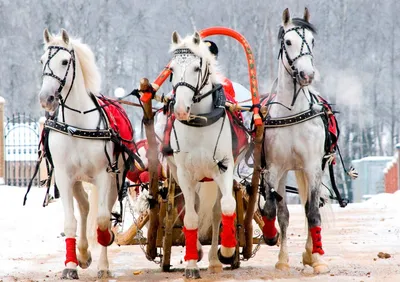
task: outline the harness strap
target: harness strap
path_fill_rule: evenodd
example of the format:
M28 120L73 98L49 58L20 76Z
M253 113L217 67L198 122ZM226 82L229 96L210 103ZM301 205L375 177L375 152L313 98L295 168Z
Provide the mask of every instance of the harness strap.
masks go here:
M274 128L290 126L292 125L301 123L314 118L325 114L322 110L322 112L317 112L317 114L314 110L310 109L305 111L299 113L299 114L291 116L278 118L267 118L264 123L265 124L265 128Z
M58 132L67 135L79 138L87 139L106 140L111 140L111 131L107 129L85 129L77 127L71 126L67 124L53 120L47 119L44 124L45 128L47 128Z

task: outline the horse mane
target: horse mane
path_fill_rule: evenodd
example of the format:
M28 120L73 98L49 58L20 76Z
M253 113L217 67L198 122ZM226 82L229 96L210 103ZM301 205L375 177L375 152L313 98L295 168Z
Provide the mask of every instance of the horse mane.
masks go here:
M315 26L301 18L293 18L292 20L291 18L291 23L296 26L298 26L306 29L310 31L314 34L317 34L317 30ZM280 41L281 40L284 33L284 29L283 26L280 26L278 34L278 41Z
M89 92L87 93L99 94L101 87L101 76L98 68L96 63L94 54L91 49L88 45L81 42L80 39L71 38L69 39L70 43L69 46L63 41L61 35L53 36L49 43L45 45L45 50L49 46L62 46L68 48L72 47L79 62L81 69L86 90Z
M217 61L210 51L209 52L209 48L202 39L198 45L193 42L193 35L189 35L183 38L179 44L172 43L169 50L171 53L178 49L185 48L189 49L197 56L203 59L204 61L209 63L210 79L213 84L220 84L223 76L220 69Z

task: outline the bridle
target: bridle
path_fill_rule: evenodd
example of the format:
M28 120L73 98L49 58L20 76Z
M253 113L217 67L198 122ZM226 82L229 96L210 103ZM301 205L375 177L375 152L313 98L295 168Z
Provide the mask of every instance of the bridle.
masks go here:
M45 64L44 64L42 76L49 76L57 80L60 84L56 94L55 98L59 100L62 108L62 112L63 122L65 122L64 112L64 108L80 113L81 111L71 108L66 105L66 101L72 89L74 83L76 72L76 66L75 53L73 49L71 50L61 46L48 46L48 58ZM68 52L70 56L64 77L62 78L54 74L54 73L50 66L50 60L55 57L55 56L60 50ZM71 67L72 66L73 75L71 84L66 96L63 100L61 93L66 83L67 78ZM50 71L46 71L47 68Z
M197 103L206 97L210 95L215 91L214 88L207 92L202 94L201 92L204 87L208 84L208 80L210 75L209 63L207 63L203 75L202 69L203 59L193 53L190 49L186 48L180 48L175 50L173 54L173 58L179 66L185 68L182 74L181 81L173 85L173 93L176 93L177 88L181 86L185 86L194 92L194 95L192 99L193 103ZM199 60L199 66L200 70L198 73L197 85L194 86L184 81L184 76L187 66L191 64L194 60Z
M280 37L281 42L281 46L278 57L282 60L282 63L289 75L292 77L294 86L294 92L291 106L293 107L294 104L301 89L303 89L303 86L300 87L298 91L296 91L296 84L299 83L299 70L295 67L294 63L300 58L304 56L310 56L313 65L313 55L310 47L305 37L305 30L306 28L297 26L299 27L294 27L282 32L281 39ZM302 41L300 52L295 58L291 59L287 51L284 40L284 36L291 31L295 32L301 37ZM283 52L291 69L291 72L287 69L283 61ZM304 51L304 46L306 46L308 50Z

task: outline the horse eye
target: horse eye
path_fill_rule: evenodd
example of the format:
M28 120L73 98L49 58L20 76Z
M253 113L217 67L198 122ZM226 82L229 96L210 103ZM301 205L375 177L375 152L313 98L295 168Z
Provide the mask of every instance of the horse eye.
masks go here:
M194 69L195 72L199 72L201 70L199 66L196 66Z
M66 66L68 64L68 60L63 60L62 63L63 66Z
M312 41L312 45L314 48L315 43L313 38Z
M43 60L42 59L39 61L41 65L42 63L43 65Z
M287 46L291 46L292 44L290 40L286 40L286 44Z

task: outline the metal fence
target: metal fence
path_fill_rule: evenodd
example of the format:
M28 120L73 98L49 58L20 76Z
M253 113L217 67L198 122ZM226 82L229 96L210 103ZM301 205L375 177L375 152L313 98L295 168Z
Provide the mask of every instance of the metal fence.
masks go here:
M5 163L5 184L12 186L27 186L33 174L38 156L38 149L40 129L38 119L32 117L24 114L15 114L4 123ZM39 173L32 184L36 186L39 184Z

